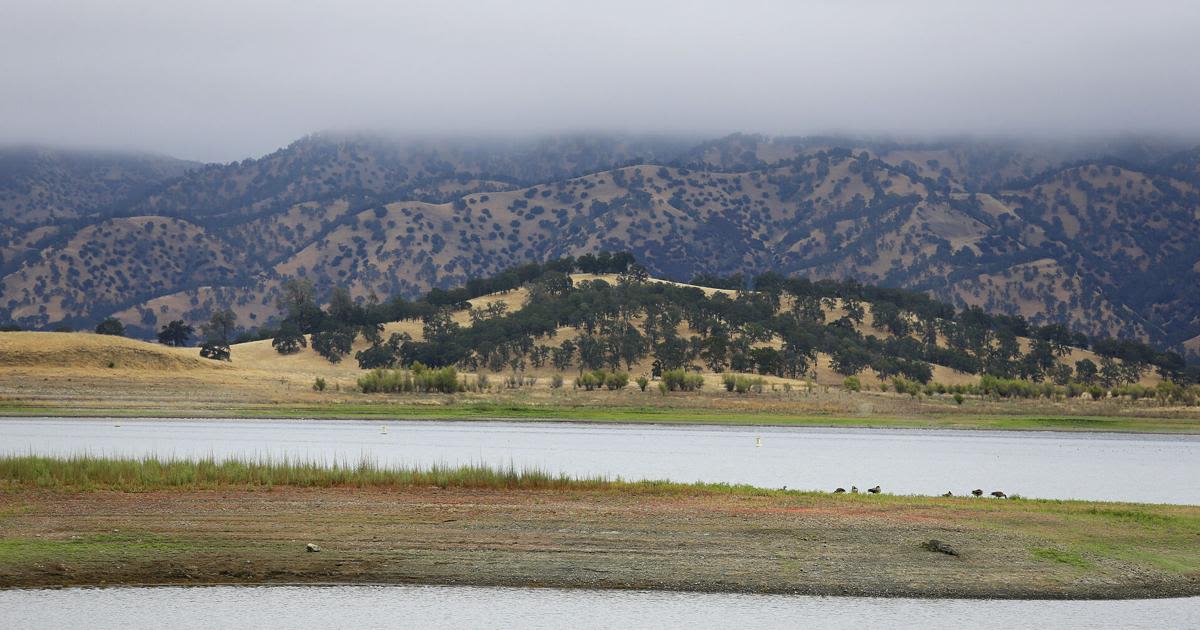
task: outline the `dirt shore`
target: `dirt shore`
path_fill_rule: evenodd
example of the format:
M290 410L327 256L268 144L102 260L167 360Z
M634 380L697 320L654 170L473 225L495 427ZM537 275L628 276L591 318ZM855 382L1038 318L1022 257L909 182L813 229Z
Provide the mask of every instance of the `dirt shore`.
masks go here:
M632 385L617 391L572 389L575 370L558 373L548 366L522 374L521 387L509 387L503 382L511 373L489 373L490 385L484 390L451 394L363 394L356 383L363 373L351 359L332 364L312 352L281 356L265 341L237 346L232 363L199 359L194 348L173 348L116 337L77 333L0 333L0 416L131 416L154 417L298 418L516 419L824 426L894 427L1200 433L1200 407L1165 406L1153 399L996 400L969 395L959 404L950 394L912 396L880 391L881 382L862 377L870 391L852 392L841 387L841 377L822 367L815 382L768 377L762 392L741 394L725 391L719 374L707 373L701 391L660 393L655 382L644 391ZM974 382L975 378L959 375L944 382ZM565 387L552 388L554 375L564 378ZM321 392L313 389L318 377L326 386Z
M136 493L49 490L0 485L0 587L41 587L67 585L267 583L370 583L572 587L912 597L1018 598L1120 598L1200 595L1200 507L804 494L796 493L662 493L603 490L487 490L456 488L381 488L173 490ZM931 538L945 542L960 554L953 556L923 548ZM319 545L320 552L305 552L308 543Z

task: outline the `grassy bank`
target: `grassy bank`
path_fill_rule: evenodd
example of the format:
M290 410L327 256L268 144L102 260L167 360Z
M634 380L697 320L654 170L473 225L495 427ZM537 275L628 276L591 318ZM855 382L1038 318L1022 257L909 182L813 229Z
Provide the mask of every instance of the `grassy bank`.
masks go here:
M145 492L178 489L188 490L233 487L269 489L274 487L327 488L338 487L375 488L424 487L490 489L583 489L618 488L636 485L665 488L676 484L649 482L635 484L598 477L582 478L552 474L536 468L501 468L482 466L381 467L365 461L361 463L232 459L218 461L211 459L186 460L124 459L83 456L56 458L33 456L0 457L0 483L11 486L74 491L111 490L125 492Z
M569 478L533 470L467 468L389 469L360 464L326 468L302 462L233 462L16 457L0 459L0 587L76 584L365 582L662 589L893 596L1083 598L1200 595L1200 507L1068 501L845 495L712 485ZM926 550L931 538L951 545L957 557ZM321 546L320 553L305 553L307 542Z
M418 401L390 402L334 402L310 404L177 405L168 403L133 405L10 402L0 401L0 417L56 416L61 417L196 417L262 419L532 420L604 423L692 424L763 426L966 429L991 430L1044 430L1200 434L1200 419L1188 416L1156 415L1094 415L1056 414L1014 405L1009 409L974 412L932 409L921 413L845 415L836 412L788 411L771 408L755 409L713 409L691 406L532 404L515 402L461 401L428 397Z

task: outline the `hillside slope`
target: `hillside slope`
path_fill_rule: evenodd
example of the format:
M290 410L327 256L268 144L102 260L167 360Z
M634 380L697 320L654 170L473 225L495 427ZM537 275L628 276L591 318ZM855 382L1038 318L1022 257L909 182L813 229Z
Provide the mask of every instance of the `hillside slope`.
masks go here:
M49 224L96 214L123 204L145 193L157 185L180 176L201 165L197 163L162 156L132 153L54 149L31 146L0 147L0 224L29 226Z
M1200 285L1200 187L1195 180L1194 152L1172 153L1168 147L1111 144L1071 149L977 141L933 144L874 143L842 138L778 139L741 135L697 144L659 139L570 137L538 142L390 141L367 137L312 136L261 159L196 170L127 206L126 216L170 216L166 225L208 261L185 274L139 261L141 249L97 266L69 253L76 242L121 238L91 225L63 225L33 236L9 228L7 250L25 255L0 281L0 319L44 327L63 321L86 325L112 313L144 334L171 319L202 320L213 308L232 305L244 327L273 319L278 288L287 278L310 278L321 293L345 285L358 297L414 296L434 286L447 287L518 264L602 250L633 252L655 275L684 281L700 274L779 272L927 290L942 300L1028 317L1033 323L1063 322L1093 334L1125 335L1173 345L1200 335L1200 296L1187 288ZM95 273L136 278L117 299L47 298L75 294L81 280Z
M201 359L191 349L175 348L114 336L74 333L0 332L0 364L5 370L46 369L94 370L99 369L164 371L225 370L229 368L227 364Z

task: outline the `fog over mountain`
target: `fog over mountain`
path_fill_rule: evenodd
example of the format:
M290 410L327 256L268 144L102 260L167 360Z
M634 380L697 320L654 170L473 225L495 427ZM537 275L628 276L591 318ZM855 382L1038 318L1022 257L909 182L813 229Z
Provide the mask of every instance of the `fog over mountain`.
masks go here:
M289 278L309 278L323 296L334 286L350 287L355 297L419 294L518 264L603 250L633 252L655 275L685 280L699 274L776 272L922 290L953 304L1071 325L1088 333L1141 338L1200 352L1200 185L1200 4L1180 1L690 1L522 2L213 0L208 2L10 0L0 11L0 320L29 327L88 326L112 314L147 332L172 317L200 323L215 307L233 305L246 327L274 321L277 292Z
M1197 137L1200 99L1200 5L1186 1L1092 2L883 2L631 2L355 2L285 1L179 3L123 0L101 3L63 0L9 0L0 11L0 69L6 86L0 104L0 141L149 150L200 161L226 161L261 155L315 130L383 129L406 134L516 135L561 130L648 132L714 136L741 130L778 134L853 133L931 136L961 134L1055 137L1132 134Z

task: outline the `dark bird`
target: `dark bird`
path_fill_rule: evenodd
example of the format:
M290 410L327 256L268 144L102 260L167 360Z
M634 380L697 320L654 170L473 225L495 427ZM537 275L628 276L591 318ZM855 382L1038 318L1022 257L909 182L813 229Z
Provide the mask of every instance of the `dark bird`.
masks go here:
M981 489L975 489L970 493L976 497L978 497L982 496L983 492Z
M994 491L990 493L992 497L999 498L1006 498L1007 496L1004 492L1000 491Z
M953 496L952 492L948 491L941 496L946 497L951 497Z
M856 494L858 493L858 489L857 487L852 485L850 492Z
M882 491L879 485L876 485L876 486L867 490L867 492L871 493L872 494L878 494Z
M840 487L839 487L835 489L834 493L845 493L846 491L844 488Z

